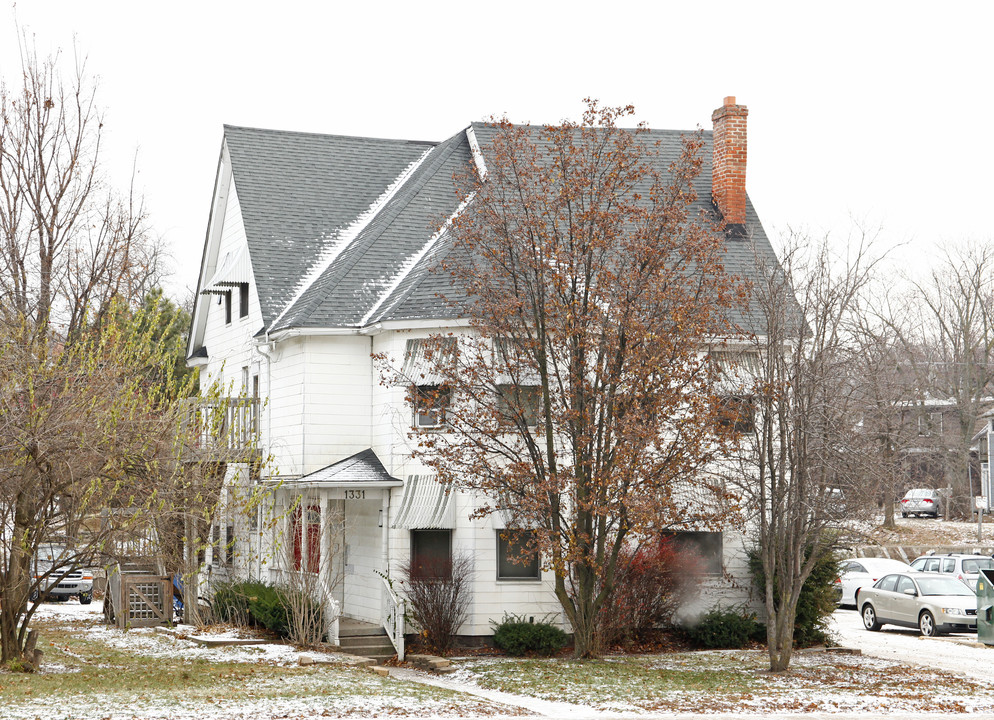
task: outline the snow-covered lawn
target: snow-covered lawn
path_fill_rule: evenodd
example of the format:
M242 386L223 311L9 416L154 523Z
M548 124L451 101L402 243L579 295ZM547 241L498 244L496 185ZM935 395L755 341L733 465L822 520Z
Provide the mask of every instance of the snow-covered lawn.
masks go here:
M0 718L57 720L73 718L103 720L208 718L212 720L397 716L416 717L466 717L516 714L519 710L475 697L421 684L380 677L362 668L347 664L345 656L326 653L324 659L342 661L336 664L299 667L297 650L281 643L236 647L205 648L186 638L182 626L177 637L147 629L120 630L103 626L100 603L82 606L72 602L44 604L36 615L44 655L41 674L27 675L0 671ZM229 629L217 634L234 634Z
M921 712L994 712L994 690L984 684L937 670L925 670L881 659L822 652L800 652L795 657L789 674L770 674L764 651L713 651L654 656L618 658L581 662L557 660L468 661L461 664L456 679L504 690L512 690L545 699L610 711L632 713L726 713L749 714L839 713L902 714Z
M33 676L0 672L0 718L88 719L205 718L212 720L347 717L462 717L532 715L585 718L729 714L740 716L815 714L907 717L921 713L994 713L994 650L975 644L975 635L923 640L914 631L865 632L855 611L839 610L832 621L841 645L863 649L863 656L811 651L796 653L790 674L766 673L766 655L761 650L694 652L585 661L487 658L457 660L457 673L442 678L404 669L386 679L347 664L346 657L327 652L323 658L335 664L299 667L297 650L279 643L237 647L204 648L187 639L193 628L179 628L176 636L148 630L121 631L102 626L99 602L86 607L73 603L43 605L37 617L45 653L42 673ZM216 629L215 634L239 635L235 629Z

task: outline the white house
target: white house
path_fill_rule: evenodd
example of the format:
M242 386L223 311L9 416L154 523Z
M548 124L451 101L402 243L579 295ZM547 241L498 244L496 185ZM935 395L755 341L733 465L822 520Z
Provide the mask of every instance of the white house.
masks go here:
M474 558L473 605L462 635L491 635L491 621L510 613L564 623L549 574L538 566L510 563L494 517L469 520L476 499L462 492L448 493L412 461L408 435L412 423L433 423L439 418L418 413L405 402L405 388L382 384L372 356L379 353L417 363L417 340L435 332L467 327L437 296L447 276L428 272L445 237L440 221L457 211L452 175L469 167L491 130L475 123L440 143L311 134L225 126L189 344L189 363L201 369L202 385L218 377L251 399L232 415L231 425L258 433L260 453L273 459L256 471L248 464L229 464L229 477L274 484L277 509L291 507L300 496L302 509L281 524L297 535L288 546L289 563L301 570L319 570L343 578L333 589L344 616L379 624L391 612L386 579L407 558L468 553ZM773 258L769 242L745 192L745 107L730 98L713 115L715 131L704 133L704 165L697 188L702 210L721 214L728 228L726 268L746 278L755 274L755 250ZM706 601L741 602L748 597L741 538L733 532L687 534L711 558ZM267 533L256 520L233 520L219 529L223 539L236 541L229 565L236 571L271 580L281 571L271 552ZM666 169L682 148L680 131L651 131L661 148L660 167ZM344 547L334 557L321 520L340 513L345 519ZM219 551L213 561L221 569L226 558Z

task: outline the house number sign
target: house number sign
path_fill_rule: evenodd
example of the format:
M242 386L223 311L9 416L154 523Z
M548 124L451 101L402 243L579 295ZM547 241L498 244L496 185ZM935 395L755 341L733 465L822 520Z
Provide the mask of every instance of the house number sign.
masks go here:
M365 499L365 490L359 490L347 489L345 491L344 498L347 500L356 500Z

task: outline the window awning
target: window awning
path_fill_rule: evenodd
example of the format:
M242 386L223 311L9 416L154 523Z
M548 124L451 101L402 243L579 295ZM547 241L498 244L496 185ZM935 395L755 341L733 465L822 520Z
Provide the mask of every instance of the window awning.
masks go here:
M431 338L411 339L406 340L405 358L402 373L405 382L409 382L415 385L437 385L443 383L445 379L438 369L455 363L458 348L456 337L440 339Z
M538 386L541 381L539 372L531 363L531 358L519 348L513 339L505 337L494 337L494 351L493 360L495 365L497 381L502 384L516 384L526 386Z
M411 475L407 478L401 503L392 527L396 529L455 529L453 492L437 481L435 475Z
M721 378L717 385L719 391L727 393L748 392L757 379L763 374L759 356L755 353L749 352L738 352L716 351L711 353L712 359L716 362L721 374Z
M214 273L201 291L201 294L222 294L228 292L239 285L249 284L252 273L247 248L243 247L237 250L226 253L222 261Z

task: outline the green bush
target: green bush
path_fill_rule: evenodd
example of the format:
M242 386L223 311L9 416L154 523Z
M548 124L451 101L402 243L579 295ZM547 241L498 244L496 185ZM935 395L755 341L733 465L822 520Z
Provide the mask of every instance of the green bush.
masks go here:
M500 623L492 623L495 629L494 642L497 647L512 655L520 656L530 652L542 655L553 655L563 648L568 644L568 635L559 628L545 622L535 623L525 621L523 617L506 615Z
M276 633L282 637L290 636L294 609L314 604L313 600L302 596L301 591L257 581L244 581L223 584L214 592L213 609L218 620L235 624L261 627Z
M764 625L756 620L755 616L740 609L713 610L702 617L697 624L683 629L687 637L695 646L708 649L737 649L745 647L751 642L760 642L765 640L766 629Z
M834 582L838 575L839 558L835 553L829 552L824 554L815 565L810 575L802 586L797 605L794 630L794 647L806 647L824 643L829 639L828 632L829 618L836 609ZM765 592L765 578L762 568L762 562L757 551L753 550L749 554L749 564L755 585L761 592Z

